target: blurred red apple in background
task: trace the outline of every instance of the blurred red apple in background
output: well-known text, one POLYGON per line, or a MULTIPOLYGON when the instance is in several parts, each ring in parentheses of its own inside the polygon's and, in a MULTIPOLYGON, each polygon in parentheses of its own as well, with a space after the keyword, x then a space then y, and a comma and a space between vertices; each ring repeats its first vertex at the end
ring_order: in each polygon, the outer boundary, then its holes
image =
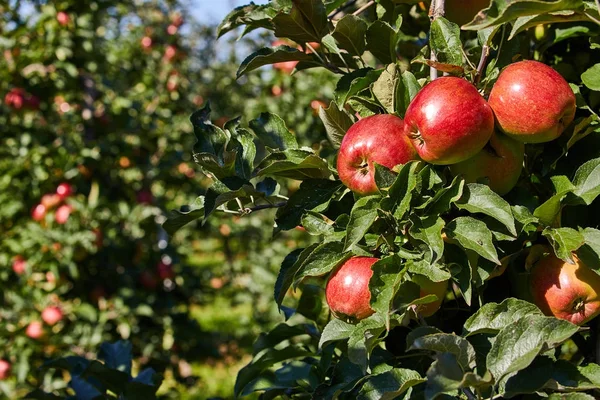
POLYGON ((47 307, 42 311, 41 316, 42 320, 47 324, 51 326, 55 325, 57 322, 61 321, 63 317, 63 313, 61 309, 59 307, 55 306, 50 306, 48 307, 47 307))

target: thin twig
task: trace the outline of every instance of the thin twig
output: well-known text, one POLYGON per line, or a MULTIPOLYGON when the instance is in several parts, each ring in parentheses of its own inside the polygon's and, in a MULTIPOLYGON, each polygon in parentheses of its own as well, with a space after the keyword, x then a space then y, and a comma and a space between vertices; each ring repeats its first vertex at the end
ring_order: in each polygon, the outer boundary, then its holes
POLYGON ((328 19, 333 19, 334 17, 345 9, 353 5, 358 1, 356 0, 352 0, 341 6, 333 11, 328 15, 328 19))
MULTIPOLYGON (((597 24, 600 25, 600 20, 597 19, 588 13, 584 13, 588 18, 597 24)), ((599 13, 600 15, 600 11, 599 9, 599 13)))
POLYGON ((488 45, 484 45, 482 48, 482 52, 481 57, 479 63, 477 67, 477 72, 475 81, 477 85, 481 80, 483 75, 483 69, 484 69, 487 62, 487 57, 488 59, 490 49, 488 45))
POLYGON ((375 4, 375 0, 371 0, 366 4, 352 13, 352 15, 357 16, 364 12, 364 11, 370 7, 374 4, 375 4))
POLYGON ((279 208, 284 207, 288 202, 281 202, 279 203, 269 204, 265 204, 247 208, 241 208, 240 210, 218 209, 218 211, 230 214, 241 215, 247 215, 253 212, 266 209, 279 208))
MULTIPOLYGON (((432 24, 439 16, 444 16, 445 11, 445 0, 432 0, 429 12, 429 16, 432 24)), ((438 72, 436 68, 430 65, 430 78, 432 81, 438 78, 438 72)), ((432 47, 431 50, 430 60, 433 62, 437 62, 437 57, 432 47)), ((431 36, 430 38, 430 48, 431 46, 431 36)))
POLYGON ((469 400, 477 400, 477 398, 469 388, 463 388, 462 390, 465 395, 466 395, 469 400))

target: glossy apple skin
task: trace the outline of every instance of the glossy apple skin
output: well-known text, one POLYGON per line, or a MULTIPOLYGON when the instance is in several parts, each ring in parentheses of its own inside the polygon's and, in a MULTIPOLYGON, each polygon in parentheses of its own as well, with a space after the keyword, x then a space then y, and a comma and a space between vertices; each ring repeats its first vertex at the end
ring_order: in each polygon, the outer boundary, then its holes
POLYGON ((561 75, 550 67, 540 62, 527 60, 511 64, 502 71, 490 94, 489 103, 495 113, 497 126, 501 131, 515 139, 527 143, 539 143, 551 141, 559 137, 567 126, 573 121, 576 109, 576 102, 575 95, 566 81, 561 75))
POLYGON ((352 125, 344 137, 340 146, 337 161, 337 169, 341 180, 346 186, 359 195, 373 194, 378 192, 374 177, 375 168, 374 163, 379 164, 391 169, 396 166, 418 158, 417 154, 410 141, 403 133, 404 124, 401 118, 388 114, 380 114, 364 118, 352 125))
POLYGON ((10 375, 11 366, 9 362, 5 360, 0 360, 0 381, 2 380, 6 380, 10 375))
POLYGON ((514 188, 518 181, 523 168, 524 154, 524 144, 509 137, 503 134, 495 132, 486 146, 472 158, 450 166, 450 171, 455 175, 462 175, 465 179, 467 183, 474 183, 482 179, 487 178, 489 187, 494 191, 500 195, 504 195, 514 188))
POLYGON ((453 22, 461 26, 466 24, 473 20, 473 19, 478 12, 489 7, 490 0, 446 0, 445 7, 445 13, 444 17, 453 22))
POLYGON ((426 85, 417 95, 408 107, 405 117, 405 125, 404 132, 411 140, 420 157, 425 161, 433 164, 444 165, 459 163, 472 157, 480 151, 490 139, 494 129, 494 116, 491 108, 473 85, 464 79, 453 77, 441 77, 426 85))
POLYGON ((326 300, 334 316, 341 319, 361 320, 375 313, 370 306, 370 301, 371 295, 369 289, 369 281, 374 272, 370 268, 379 259, 370 257, 353 257, 343 263, 341 267, 336 270, 330 278, 326 287, 326 300))
POLYGON ((52 326, 61 321, 63 317, 63 313, 61 309, 58 307, 54 306, 50 306, 45 308, 42 312, 41 317, 44 322, 49 325, 52 326))
POLYGON ((420 298, 432 294, 436 296, 439 299, 431 303, 418 305, 417 312, 424 317, 430 317, 439 309, 445 297, 448 286, 448 281, 434 282, 422 275, 414 275, 411 280, 420 286, 420 298))
POLYGON ((545 314, 580 325, 584 324, 600 314, 600 276, 574 256, 576 264, 572 265, 556 257, 550 249, 550 254, 542 258, 534 265, 530 277, 530 288, 534 302, 545 314))

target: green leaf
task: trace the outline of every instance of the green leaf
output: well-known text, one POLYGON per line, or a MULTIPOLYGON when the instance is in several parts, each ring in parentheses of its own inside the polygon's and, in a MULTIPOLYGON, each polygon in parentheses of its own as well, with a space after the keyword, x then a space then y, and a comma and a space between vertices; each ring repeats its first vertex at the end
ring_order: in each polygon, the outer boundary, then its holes
POLYGON ((321 337, 319 343, 319 348, 323 348, 325 346, 329 343, 334 341, 345 340, 349 338, 351 334, 355 327, 355 325, 347 323, 339 319, 333 318, 327 324, 321 333, 321 337))
POLYGON ((585 240, 585 244, 579 249, 578 254, 584 263, 585 264, 593 269, 597 272, 600 272, 600 230, 592 228, 586 228, 584 229, 580 229, 580 232, 583 236, 585 240))
POLYGON ((576 172, 573 180, 573 184, 575 187, 574 194, 584 201, 585 205, 590 205, 600 194, 600 157, 586 162, 580 166, 576 172))
POLYGON ((99 357, 100 359, 104 360, 106 367, 112 369, 124 372, 129 375, 131 374, 132 360, 132 346, 131 342, 125 341, 118 341, 114 343, 105 342, 100 346, 99 357))
POLYGON ((351 254, 343 251, 343 245, 339 242, 327 242, 316 247, 306 258, 295 275, 293 287, 297 288, 299 283, 306 277, 311 276, 321 276, 330 272, 351 256, 351 254))
POLYGON ((490 7, 476 15, 472 22, 462 26, 462 30, 480 30, 492 26, 497 26, 524 16, 536 15, 565 10, 577 10, 582 8, 583 4, 582 0, 561 0, 549 1, 527 0, 514 0, 510 1, 502 0, 493 0, 490 7))
POLYGON ((339 149, 342 141, 348 129, 352 126, 354 122, 352 118, 344 108, 340 109, 334 101, 331 102, 328 108, 321 107, 319 110, 319 116, 325 127, 328 139, 329 139, 335 149, 339 149))
POLYGON ((373 274, 369 282, 369 287, 371 295, 370 303, 373 310, 385 316, 386 320, 386 328, 390 329, 390 319, 389 315, 393 312, 393 301, 404 275, 404 270, 401 259, 395 255, 391 255, 378 261, 371 267, 373 274))
POLYGON ((167 219, 162 226, 169 235, 173 235, 180 229, 187 224, 203 217, 205 213, 204 208, 204 197, 200 195, 193 204, 181 207, 179 210, 173 210, 167 214, 167 219))
POLYGON ((292 47, 283 45, 272 48, 268 47, 262 48, 254 52, 244 59, 237 70, 236 77, 239 78, 249 72, 266 65, 289 61, 296 61, 313 62, 317 59, 313 55, 309 54, 292 47))
POLYGON ((464 179, 457 176, 453 180, 449 186, 439 189, 435 194, 431 201, 426 203, 425 210, 425 215, 440 215, 450 210, 452 205, 462 197, 465 183, 464 179))
POLYGON ((596 399, 592 396, 584 393, 554 393, 554 394, 549 395, 548 400, 594 400, 596 399))
POLYGON ((497 336, 487 356, 487 369, 497 381, 509 374, 523 369, 530 365, 537 355, 544 349, 552 348, 566 340, 579 330, 578 326, 564 320, 536 315, 528 315, 505 327, 497 336))
POLYGON ((347 234, 344 246, 345 251, 348 251, 361 240, 371 227, 377 218, 380 199, 380 196, 370 196, 360 198, 353 206, 350 216, 350 220, 347 227, 347 234))
POLYGON ((217 38, 219 38, 228 32, 242 25, 249 25, 253 28, 261 27, 268 28, 270 27, 270 20, 275 14, 275 10, 269 5, 256 5, 252 3, 244 6, 237 7, 230 12, 219 25, 217 28, 217 38))
POLYGON ((489 216, 504 224, 511 234, 515 236, 517 235, 513 214, 509 203, 493 191, 486 185, 473 183, 467 185, 460 200, 455 205, 460 209, 464 209, 472 213, 481 213, 489 216))
POLYGON ((321 179, 309 179, 302 182, 299 189, 291 196, 286 205, 278 210, 276 221, 276 226, 278 230, 289 230, 294 228, 300 223, 302 215, 307 211, 313 210, 319 212, 324 210, 327 206, 336 192, 344 186, 340 182, 321 179))
POLYGON ((252 179, 252 172, 254 168, 254 162, 256 155, 256 147, 254 143, 254 137, 248 130, 244 129, 233 128, 229 129, 226 123, 225 127, 230 131, 233 140, 237 141, 237 155, 235 163, 235 170, 237 176, 247 180, 252 179))
POLYGON ((389 198, 384 200, 382 203, 382 207, 386 210, 393 211, 394 216, 397 220, 401 221, 409 210, 414 191, 417 187, 420 178, 418 173, 424 164, 420 162, 410 162, 402 166, 394 183, 390 188, 388 194, 389 198))
POLYGON ((388 113, 393 114, 396 108, 396 91, 399 81, 401 81, 400 76, 400 71, 396 63, 388 65, 374 84, 372 90, 373 94, 388 113))
POLYGON ((439 333, 435 333, 415 338, 410 347, 409 350, 427 350, 439 353, 450 353, 456 356, 456 360, 463 371, 467 371, 475 366, 475 351, 472 345, 465 339, 455 334, 439 333))
POLYGON ((375 314, 370 317, 362 320, 357 324, 348 341, 348 358, 354 363, 360 366, 364 372, 366 372, 369 356, 372 350, 381 339, 380 338, 381 333, 385 330, 385 322, 379 314, 375 314))
POLYGON ((563 206, 562 202, 570 191, 561 192, 554 195, 534 210, 533 216, 539 219, 542 224, 550 226, 555 225, 559 216, 563 206))
POLYGON ((280 309, 284 299, 294 280, 294 277, 302 264, 306 259, 314 250, 318 244, 314 244, 304 249, 297 249, 288 254, 284 259, 281 265, 274 289, 274 298, 280 309))
POLYGON ((581 75, 581 79, 585 86, 592 90, 596 91, 600 91, 600 63, 596 64, 588 69, 581 75))
POLYGON ((368 378, 360 390, 356 398, 359 400, 391 400, 397 398, 408 390, 408 389, 425 381, 418 372, 409 369, 399 368, 395 368, 391 370, 368 378))
POLYGON ((293 0, 292 5, 292 10, 288 13, 280 13, 272 20, 274 27, 276 37, 283 37, 288 38, 298 43, 313 42, 320 42, 322 37, 329 33, 329 24, 325 7, 321 0, 293 0))
POLYGON ((379 78, 383 71, 384 70, 373 70, 369 68, 364 68, 355 71, 349 74, 344 75, 337 83, 335 91, 335 99, 338 106, 343 107, 350 97, 357 95, 358 93, 367 88, 379 78))
POLYGON ((266 146, 275 149, 285 150, 288 149, 297 149, 298 145, 297 141, 293 134, 288 130, 283 120, 275 114, 264 112, 257 118, 249 122, 249 126, 266 146))
POLYGON ((445 225, 445 222, 440 216, 432 215, 428 217, 422 218, 415 216, 411 219, 412 225, 409 229, 409 233, 413 238, 423 242, 428 246, 431 251, 430 258, 427 260, 434 264, 442 257, 444 250, 444 242, 442 236, 442 231, 445 225))
POLYGON ((336 23, 332 36, 337 40, 340 48, 345 50, 354 55, 359 56, 364 53, 366 45, 366 41, 365 37, 367 29, 367 23, 361 18, 348 13, 336 23))
POLYGON ((305 324, 289 325, 285 323, 280 323, 267 333, 261 333, 254 344, 252 354, 255 356, 265 349, 272 348, 287 340, 289 340, 298 336, 305 335, 313 336, 316 332, 314 326, 309 324, 305 324))
POLYGON ((288 149, 283 151, 277 151, 273 152, 263 159, 254 171, 254 176, 268 176, 288 178, 299 180, 324 178, 328 178, 331 174, 327 161, 313 153, 312 149, 288 149))
POLYGON ((471 217, 458 217, 452 221, 447 225, 445 230, 449 237, 458 241, 463 247, 474 251, 481 256, 499 265, 500 263, 496 250, 492 242, 492 236, 491 232, 483 222, 471 217))
POLYGON ((395 181, 396 180, 397 174, 388 168, 374 162, 373 164, 375 169, 374 176, 375 181, 378 188, 380 192, 384 192, 388 191, 395 181))
POLYGON ((401 74, 401 78, 397 82, 395 91, 396 95, 395 102, 395 108, 394 110, 399 116, 404 117, 406 111, 409 105, 421 88, 421 87, 416 78, 411 72, 406 71, 401 74))
POLYGON ((488 303, 482 306, 476 313, 469 317, 464 324, 463 329, 467 336, 482 333, 498 333, 501 329, 511 325, 523 317, 529 315, 542 315, 541 311, 534 305, 525 301, 513 298, 509 298, 500 303, 488 303))
POLYGON ((441 268, 441 264, 433 264, 427 260, 421 259, 423 260, 408 260, 406 264, 408 269, 410 273, 426 276, 430 280, 434 282, 442 282, 447 280, 451 278, 451 274, 447 271, 441 268))
POLYGON ((430 44, 431 48, 435 53, 438 62, 445 64, 453 65, 462 67, 463 61, 463 56, 462 43, 460 39, 460 27, 456 24, 449 21, 442 17, 436 19, 431 23, 430 38, 430 44))
POLYGON ((579 232, 571 228, 547 228, 541 233, 546 237, 553 247, 557 257, 569 263, 574 264, 575 262, 573 258, 572 253, 578 249, 584 244, 585 240, 584 236, 579 232))
POLYGON ((301 220, 301 224, 306 230, 309 234, 317 236, 324 235, 328 235, 334 233, 334 222, 323 214, 311 211, 307 211, 303 216, 301 220))
POLYGON ((394 63, 397 59, 396 52, 396 48, 402 35, 400 31, 400 27, 402 23, 402 17, 400 14, 396 22, 396 28, 394 28, 386 22, 379 20, 374 21, 368 28, 366 36, 367 44, 367 49, 384 64, 394 63))

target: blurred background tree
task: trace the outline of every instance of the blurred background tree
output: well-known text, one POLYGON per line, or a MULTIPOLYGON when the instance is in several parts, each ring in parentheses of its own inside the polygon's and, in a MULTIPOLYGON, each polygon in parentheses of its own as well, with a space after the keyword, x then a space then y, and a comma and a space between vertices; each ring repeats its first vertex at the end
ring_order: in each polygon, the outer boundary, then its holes
MULTIPOLYGON (((274 237, 262 220, 272 218, 272 212, 212 219, 204 225, 191 224, 170 239, 160 226, 168 211, 204 193, 208 182, 197 171, 189 151, 194 141, 189 115, 209 100, 218 125, 242 114, 247 122, 265 110, 280 114, 305 145, 326 137, 317 115, 321 102, 329 103, 333 92, 333 77, 325 71, 290 73, 288 69, 264 68, 236 82, 234 74, 241 61, 236 52, 270 45, 272 36, 247 35, 233 50, 231 34, 217 41, 214 30, 221 14, 240 2, 189 1, 161 0, 84 0, 28 1, 10 0, 0 6, 0 312, 0 397, 20 398, 37 386, 54 393, 71 393, 60 372, 39 368, 45 361, 67 355, 94 356, 103 341, 131 340, 136 370, 150 366, 166 377, 159 393, 166 398, 231 397, 237 371, 248 361, 254 339, 282 319, 271 296, 278 266, 290 249, 312 241, 301 229, 274 237)), ((281 188, 284 194, 297 189, 297 185, 281 188)))

